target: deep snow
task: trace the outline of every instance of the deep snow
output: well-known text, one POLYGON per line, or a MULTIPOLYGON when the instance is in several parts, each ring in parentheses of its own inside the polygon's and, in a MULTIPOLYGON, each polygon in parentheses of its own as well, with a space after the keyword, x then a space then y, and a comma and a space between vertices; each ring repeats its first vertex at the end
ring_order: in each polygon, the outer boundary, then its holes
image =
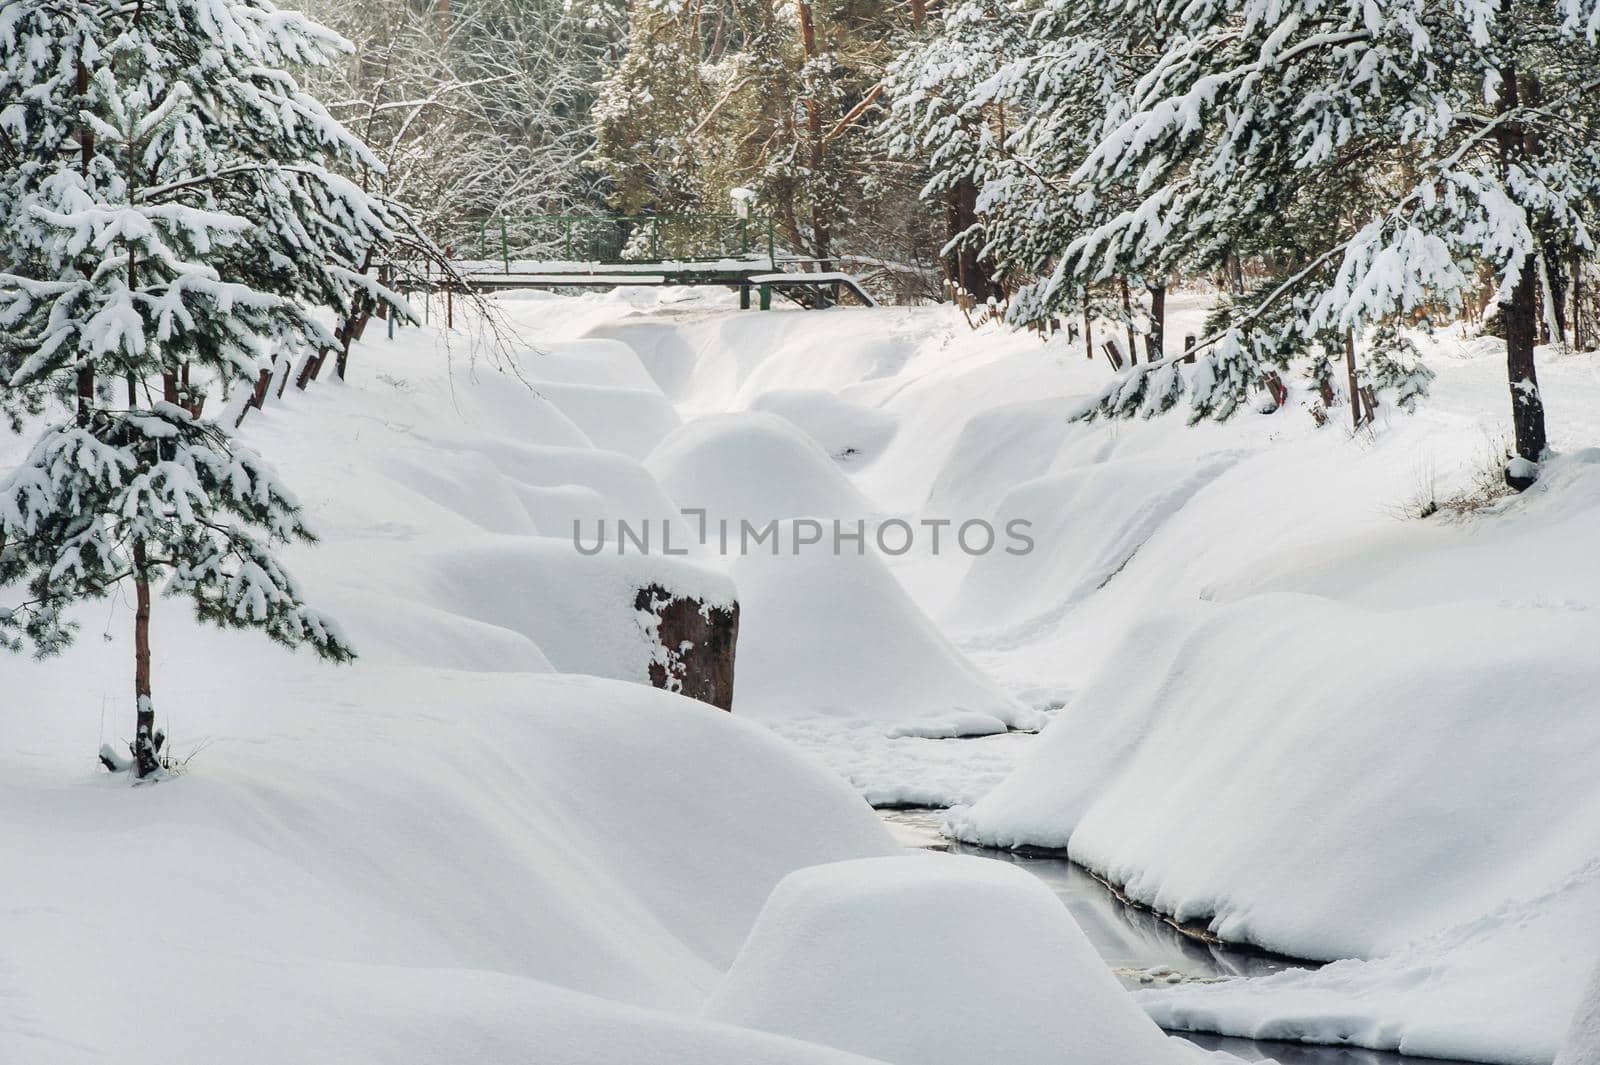
MULTIPOLYGON (((1141 900, 1241 939, 1339 962, 1318 971, 1142 992, 1135 1000, 1162 1023, 1543 1064, 1555 1056, 1597 957, 1600 732, 1590 711, 1600 579, 1590 557, 1600 506, 1600 387, 1587 356, 1546 353, 1540 369, 1557 450, 1542 490, 1463 519, 1414 517, 1424 497, 1461 488, 1506 421, 1499 345, 1447 335, 1434 342, 1435 396, 1415 417, 1384 410, 1374 431, 1313 427, 1298 390, 1287 411, 1191 429, 1176 421, 1074 427, 1063 418, 1107 373, 1070 344, 968 327, 948 309, 736 312, 725 297, 650 290, 575 297, 507 293, 499 302, 544 354, 523 351, 518 373, 467 364, 463 333, 451 368, 428 330, 360 343, 349 383, 325 381, 251 416, 244 432, 296 488, 325 543, 288 554, 312 601, 342 620, 364 657, 343 672, 285 654, 250 635, 196 632, 175 603, 157 603, 156 699, 189 770, 173 782, 130 790, 93 766, 99 744, 125 733, 130 607, 117 601, 84 612, 86 639, 60 663, 0 662, 0 847, 29 858, 0 867, 0 1057, 31 1061, 280 1060, 313 1052, 335 1061, 501 1060, 546 1045, 563 1061, 843 1062, 867 1044, 828 1006, 803 1017, 769 992, 747 998, 750 1023, 851 1045, 827 1048, 699 1017, 776 884, 799 869, 897 853, 897 845, 824 762, 875 803, 959 804, 954 831, 984 842, 1062 846, 1141 900), (618 553, 615 521, 674 521, 675 544, 694 539, 677 507, 706 506, 746 519, 1027 519, 1038 547, 1024 556, 917 548, 900 557, 725 553, 713 542, 679 557, 618 553), (651 648, 628 591, 645 577, 744 610, 733 718, 642 686, 651 648), (572 545, 605 518, 606 550, 587 558, 572 545), (1045 725, 1042 737, 927 738, 1045 725)), ((960 951, 914 960, 976 1020, 1025 1028, 1033 1019, 1015 989, 965 978, 960 951)), ((916 1017, 872 1033, 897 1054, 917 1045, 916 1017)), ((1192 330, 1200 302, 1176 297, 1169 336, 1192 330)), ((826 888, 838 899, 877 891, 867 873, 826 888)), ((949 906, 986 910, 991 888, 970 885, 949 906)), ((1074 962, 1074 982, 1107 975, 1074 962)))
MULTIPOLYGON (((243 432, 296 489, 323 544, 285 552, 310 601, 339 618, 363 657, 343 670, 280 651, 253 634, 198 629, 180 603, 158 600, 153 625, 156 704, 182 768, 170 781, 136 787, 99 769, 94 752, 128 733, 131 605, 118 599, 80 611, 85 637, 59 661, 0 661, 0 905, 0 1060, 34 1063, 518 1061, 826 1065, 865 1060, 838 1049, 700 1017, 703 1004, 734 960, 772 889, 788 874, 814 865, 897 855, 902 849, 847 783, 759 724, 645 686, 651 628, 633 610, 633 590, 646 579, 717 604, 738 593, 728 562, 704 550, 680 557, 577 551, 572 523, 670 516, 676 505, 640 459, 677 431, 678 418, 637 356, 619 343, 564 336, 547 310, 623 315, 618 301, 506 300, 518 326, 541 341, 514 369, 468 363, 465 334, 444 349, 432 331, 405 330, 391 343, 374 328, 354 352, 349 382, 325 380, 250 414, 243 432)), ((930 671, 920 696, 868 708, 868 719, 948 725, 952 707, 973 703, 992 716, 1028 713, 968 664, 878 562, 868 558, 851 586, 879 637, 904 642, 908 664, 930 671)), ((799 716, 894 688, 838 669, 845 651, 866 671, 869 649, 818 641, 808 675, 780 656, 762 666, 761 620, 735 686, 799 716)), ((967 1016, 1005 1027, 1031 1023, 1021 1007, 992 986, 965 999, 967 1016)), ((1021 1065, 1078 1065, 1078 1048, 1056 1044, 1021 1065)), ((982 885, 952 889, 952 905, 981 905, 982 885)), ((930 960, 959 987, 961 958, 930 960)), ((27 443, 7 437, 0 445, 0 469, 27 443)), ((918 1018, 880 1014, 886 1032, 918 1023, 918 1018)), ((1088 1027, 1074 1039, 1097 1047, 1112 1035, 1088 1027)), ((1104 975, 1092 959, 1077 958, 1085 981, 1104 975)), ((797 573, 771 575, 776 600, 797 573)))
POLYGON ((813 866, 790 875, 774 890, 739 956, 705 1007, 708 1017, 859 1052, 898 1065, 970 1065, 973 1061, 1040 1062, 1052 1060, 1068 1045, 1082 1065, 1160 1065, 1187 1060, 1193 1053, 1163 1035, 1124 993, 1057 899, 1039 881, 1012 867, 971 857, 914 855, 813 866), (974 1001, 1006 1001, 1012 1015, 972 1010, 974 1001), (959 979, 951 979, 948 962, 960 958, 959 979), (912 1023, 885 1024, 886 1016, 912 1023))
MULTIPOLYGON (((1107 370, 1073 345, 980 330, 930 311, 835 312, 816 320, 721 314, 696 301, 634 299, 639 313, 582 322, 594 335, 628 340, 685 416, 788 407, 879 516, 1030 519, 1041 549, 1023 556, 914 552, 884 561, 914 600, 994 682, 1031 708, 1066 704, 1017 773, 989 794, 1006 767, 974 740, 924 749, 855 721, 830 725, 791 706, 774 728, 819 753, 877 803, 976 803, 953 818, 954 832, 977 842, 1064 847, 1142 901, 1231 937, 1310 957, 1355 959, 1312 974, 1153 991, 1141 1000, 1164 1023, 1510 1061, 1550 1062, 1599 950, 1600 876, 1594 866, 1600 794, 1588 769, 1600 755, 1591 703, 1600 583, 1590 555, 1600 512, 1600 467, 1586 449, 1600 443, 1600 386, 1591 356, 1544 349, 1540 369, 1557 459, 1538 491, 1462 516, 1419 517, 1430 501, 1471 496, 1507 430, 1503 346, 1448 330, 1422 342, 1439 379, 1417 415, 1382 408, 1376 425, 1352 436, 1338 407, 1328 427, 1315 428, 1300 382, 1284 411, 1189 429, 1178 419, 1081 427, 1064 419, 1107 370), (824 419, 795 389, 835 396, 824 419), (874 442, 844 454, 847 439, 874 442)), ((1195 331, 1201 302, 1179 296, 1168 336, 1195 331)))

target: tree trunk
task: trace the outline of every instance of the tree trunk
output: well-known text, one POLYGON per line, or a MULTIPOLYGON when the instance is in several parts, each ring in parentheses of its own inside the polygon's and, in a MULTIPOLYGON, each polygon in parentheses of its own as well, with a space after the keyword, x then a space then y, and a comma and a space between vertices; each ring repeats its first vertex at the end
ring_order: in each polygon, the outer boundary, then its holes
POLYGON ((1151 286, 1149 290, 1151 305, 1151 322, 1150 331, 1147 337, 1147 362, 1155 362, 1164 359, 1164 328, 1165 304, 1167 289, 1166 285, 1151 286))
MULTIPOLYGON (((1533 256, 1528 256, 1522 264, 1522 271, 1510 301, 1502 306, 1506 336, 1508 377, 1511 393, 1515 451, 1517 456, 1532 463, 1538 463, 1546 448, 1546 433, 1543 407, 1537 384, 1534 355, 1538 316, 1533 256)), ((1534 479, 1532 475, 1507 473, 1507 483, 1520 491, 1529 487, 1534 479)))
MULTIPOLYGON (((946 261, 946 270, 960 293, 979 303, 986 302, 990 299, 1003 300, 1005 294, 1003 289, 992 277, 975 248, 962 248, 951 255, 946 261)), ((976 224, 977 187, 970 179, 962 178, 947 197, 947 240, 952 240, 976 224)))
POLYGON ((1130 289, 1127 281, 1124 277, 1120 282, 1120 289, 1125 318, 1128 358, 1130 365, 1138 365, 1135 331, 1132 322, 1130 289))
POLYGON ((1356 348, 1353 330, 1347 330, 1345 341, 1346 365, 1353 429, 1358 431, 1363 422, 1362 403, 1359 387, 1356 358, 1356 348))
MULTIPOLYGON (((1536 476, 1526 465, 1539 463, 1547 444, 1544 414, 1535 372, 1535 348, 1539 316, 1535 254, 1528 254, 1520 264, 1508 264, 1508 270, 1517 269, 1518 279, 1509 299, 1502 306, 1506 338, 1508 378, 1510 388, 1516 457, 1524 461, 1507 466, 1506 483, 1520 492, 1532 484, 1536 476)), ((1504 120, 1495 131, 1502 177, 1508 179, 1512 167, 1524 158, 1528 147, 1521 122, 1504 120)), ((1520 105, 1515 46, 1508 52, 1513 57, 1501 71, 1499 111, 1502 116, 1518 109, 1520 105)), ((1509 15, 1514 0, 1501 0, 1501 12, 1509 15)))
POLYGON ((151 684, 149 628, 151 609, 151 600, 146 549, 143 540, 137 540, 132 547, 136 601, 135 626, 135 666, 136 732, 133 747, 135 776, 144 778, 156 773, 160 767, 155 731, 151 684))
POLYGON ((1582 274, 1580 253, 1575 243, 1570 250, 1570 288, 1569 301, 1571 312, 1573 347, 1575 351, 1584 351, 1587 338, 1583 329, 1582 308, 1582 274))
MULTIPOLYGON (((810 199, 814 254, 819 261, 819 268, 825 272, 833 269, 831 253, 831 235, 817 190, 821 183, 821 176, 825 162, 825 146, 821 108, 817 87, 811 77, 806 83, 807 136, 809 140, 809 162, 812 190, 810 199)), ((805 63, 809 64, 818 58, 818 48, 810 0, 799 0, 798 11, 805 63)))
POLYGON ((1093 355, 1092 320, 1089 311, 1086 306, 1084 313, 1084 340, 1086 351, 1087 359, 1092 361, 1093 355))
POLYGON ((95 376, 93 366, 87 364, 80 367, 77 374, 76 391, 77 396, 76 423, 80 428, 86 427, 89 423, 95 397, 95 376))

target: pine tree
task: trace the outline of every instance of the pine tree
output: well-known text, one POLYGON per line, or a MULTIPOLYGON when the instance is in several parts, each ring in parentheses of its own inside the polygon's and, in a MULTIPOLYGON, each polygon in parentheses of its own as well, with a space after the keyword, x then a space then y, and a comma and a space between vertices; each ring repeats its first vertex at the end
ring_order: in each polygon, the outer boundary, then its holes
POLYGON ((810 0, 792 5, 769 0, 723 0, 692 4, 652 2, 631 5, 627 53, 604 83, 596 108, 597 164, 615 183, 615 204, 626 211, 726 213, 732 189, 753 190, 760 208, 773 215, 785 244, 831 269, 846 255, 877 259, 885 272, 900 273, 934 247, 936 228, 915 202, 915 170, 889 158, 876 131, 883 114, 884 71, 907 30, 905 12, 862 0, 810 0))
POLYGON ((29 643, 41 657, 61 651, 75 635, 71 607, 131 583, 136 601, 133 769, 142 778, 161 770, 149 660, 152 593, 189 599, 200 619, 225 626, 260 629, 273 640, 343 662, 354 654, 335 624, 305 605, 298 587, 272 554, 275 543, 312 538, 292 496, 217 414, 225 393, 241 400, 261 369, 279 358, 308 359, 341 343, 318 319, 319 308, 341 321, 376 303, 406 314, 399 299, 366 276, 364 268, 405 222, 400 211, 335 172, 380 165, 285 71, 329 59, 343 44, 336 36, 263 0, 0 0, 0 271, 0 372, 6 410, 15 424, 64 405, 70 415, 44 428, 27 459, 0 482, 0 588, 23 589, 21 602, 0 610, 0 639, 13 651, 29 643))
MULTIPOLYGON (((1082 4, 1081 20, 1127 13, 1160 24, 1162 48, 1131 93, 1126 119, 1105 131, 1067 179, 1083 215, 1083 231, 1059 246, 1058 276, 1082 282, 1165 271, 1184 260, 1214 265, 1281 219, 1322 215, 1332 223, 1324 239, 1289 251, 1274 281, 1235 305, 1191 374, 1169 365, 1142 368, 1113 383, 1086 415, 1153 414, 1188 400, 1191 417, 1228 417, 1267 376, 1294 358, 1321 358, 1329 343, 1439 311, 1457 313, 1484 267, 1493 276, 1506 329, 1516 448, 1506 479, 1518 488, 1531 483, 1545 446, 1543 409, 1532 359, 1541 312, 1537 278, 1554 276, 1575 248, 1590 256, 1600 185, 1600 141, 1592 112, 1599 56, 1593 0, 1476 0, 1466 3, 1396 0, 1350 5, 1318 0, 1248 0, 1174 8, 1157 0, 1082 4)), ((1409 396, 1425 385, 1426 374, 1388 351, 1373 359, 1375 373, 1409 396)))

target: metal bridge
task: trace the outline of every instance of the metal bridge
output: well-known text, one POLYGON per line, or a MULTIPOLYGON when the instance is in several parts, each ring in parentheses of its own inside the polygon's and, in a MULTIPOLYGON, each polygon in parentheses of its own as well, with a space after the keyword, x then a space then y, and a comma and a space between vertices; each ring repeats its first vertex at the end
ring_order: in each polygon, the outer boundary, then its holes
POLYGON ((864 307, 877 305, 856 278, 842 272, 792 269, 796 266, 816 264, 779 254, 773 219, 732 215, 583 216, 576 215, 498 216, 484 219, 478 226, 475 255, 457 263, 467 282, 480 289, 646 286, 719 286, 739 290, 741 307, 749 308, 755 293, 760 309, 769 309, 775 292, 805 307, 829 307, 847 292, 864 307))

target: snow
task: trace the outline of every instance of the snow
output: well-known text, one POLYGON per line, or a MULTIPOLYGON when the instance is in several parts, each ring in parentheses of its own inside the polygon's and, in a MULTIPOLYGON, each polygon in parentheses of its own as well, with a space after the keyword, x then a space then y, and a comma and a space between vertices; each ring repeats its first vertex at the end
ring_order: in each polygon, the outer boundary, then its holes
POLYGON ((779 415, 808 435, 833 458, 849 465, 865 464, 880 454, 896 431, 897 423, 893 415, 878 408, 850 402, 829 391, 818 389, 779 390, 764 392, 752 401, 751 410, 768 411, 779 415))
POLYGON ((1069 1061, 1083 1065, 1178 1062, 1188 1057, 1133 1005, 1053 894, 1033 877, 1001 863, 941 855, 913 855, 820 865, 791 874, 774 891, 737 959, 705 1008, 711 1018, 853 1051, 897 1065, 960 1065, 989 1060, 1028 1065, 1069 1061), (943 962, 960 957, 960 980, 951 980, 943 962))
MULTIPOLYGON (((953 736, 976 735, 1037 726, 1039 715, 1011 698, 968 663, 916 606, 877 555, 848 548, 837 554, 825 548, 778 554, 756 551, 732 559, 730 569, 742 606, 739 652, 738 711, 761 720, 826 715, 849 720, 876 720, 895 728, 890 735, 953 736)), ((795 522, 779 523, 779 543, 793 543, 795 522)))
MULTIPOLYGON (((730 295, 662 290, 568 297, 516 292, 499 301, 524 346, 516 370, 466 364, 467 335, 408 329, 356 345, 349 382, 326 379, 249 414, 242 434, 293 486, 323 543, 284 552, 310 603, 337 619, 362 657, 347 669, 319 666, 242 634, 197 629, 172 601, 155 602, 155 700, 185 771, 132 791, 93 761, 102 742, 125 750, 131 606, 113 600, 81 613, 85 636, 62 662, 0 661, 0 849, 30 861, 0 874, 0 1060, 324 1060, 378 1063, 549 1050, 574 1061, 936 1062, 971 1030, 992 1035, 977 1056, 1066 1062, 1127 1037, 1120 1060, 1158 1061, 1173 1052, 1128 1006, 1175 1027, 1549 1065, 1600 956, 1596 688, 1600 585, 1591 550, 1600 496, 1600 396, 1588 357, 1540 353, 1555 453, 1530 494, 1420 521, 1421 504, 1471 488, 1505 426, 1504 357, 1498 343, 1446 333, 1424 345, 1439 378, 1415 416, 1382 407, 1373 430, 1314 429, 1298 381, 1284 412, 1191 429, 1174 420, 1083 427, 1064 418, 1108 373, 1070 343, 969 327, 950 309, 736 312, 730 295), (952 829, 971 841, 1063 847, 1136 899, 1229 936, 1334 964, 1212 984, 1193 981, 1105 1001, 1070 927, 997 863, 900 859, 861 797, 880 805, 955 805, 952 829), (644 688, 650 646, 630 593, 644 580, 742 611, 732 715, 644 688), (1027 519, 1037 548, 1023 555, 872 548, 875 523, 1027 519), (674 546, 695 539, 680 505, 776 527, 780 553, 696 545, 686 557, 619 549, 616 521, 673 521, 674 546), (792 543, 836 518, 866 521, 866 547, 792 543), (859 927, 853 981, 810 978, 859 927), (129 1040, 160 1015, 160 1040, 129 1040), (1049 979, 1071 990, 1040 1005, 1049 979)), ((1175 293, 1169 337, 1198 319, 1200 301, 1175 293)), ((0 468, 20 458, 27 440, 3 439, 0 468)))
POLYGON ((1556 1059, 1556 1065, 1587 1065, 1600 1060, 1600 966, 1597 966, 1582 999, 1562 1048, 1556 1059))
MULTIPOLYGON (((772 412, 682 428, 642 358, 615 340, 570 337, 633 306, 611 301, 507 299, 513 327, 541 341, 505 370, 467 362, 467 340, 411 328, 356 344, 347 381, 325 379, 249 413, 241 433, 293 487, 322 542, 284 551, 309 601, 338 620, 361 657, 339 669, 265 645, 257 635, 198 627, 181 604, 158 598, 152 626, 156 702, 178 770, 158 784, 136 787, 98 767, 95 750, 125 751, 131 605, 115 599, 80 612, 86 635, 57 662, 5 659, 0 717, 0 850, 29 858, 0 868, 0 1056, 30 1063, 320 1060, 388 1065, 540 1053, 569 1062, 842 1065, 865 1057, 703 1015, 776 886, 796 870, 903 853, 853 786, 761 721, 801 734, 843 713, 812 753, 834 753, 851 728, 873 749, 949 750, 945 780, 909 779, 953 797, 976 798, 972 775, 1003 776, 1024 735, 941 741, 913 737, 1026 725, 1034 714, 984 677, 946 640, 879 557, 618 554, 614 529, 597 555, 577 550, 572 525, 672 515, 678 503, 639 456, 703 435, 713 450, 735 447, 743 425, 855 508, 867 501, 807 431, 888 425, 895 416, 801 394, 794 408, 834 414, 803 431, 772 412), (745 613, 732 715, 644 685, 650 649, 632 594, 646 580, 715 604, 738 598, 745 613)), ((1016 1000, 994 973, 982 988, 931 939, 923 980, 937 968, 992 1030, 1029 1031, 1042 990, 1016 1000)), ((1123 1021, 1077 1032, 1047 1060, 1086 1065, 1119 1037, 1167 1046, 1128 1001, 1116 1001, 1123 1021)), ((1036 914, 1046 937, 1074 934, 1059 904, 1005 912, 1007 936, 1022 943, 1036 914)), ((857 1003, 882 1029, 915 1038, 886 985, 857 1003)), ((1080 957, 1071 978, 1092 988, 1105 969, 1080 957)), ((19 458, 27 438, 4 439, 0 466, 19 458)), ((1015 873, 1002 901, 1036 886, 1015 873)), ((742 507, 759 483, 729 485, 742 507)), ((968 901, 997 912, 981 884, 968 901)))
POLYGON ((680 508, 703 510, 711 538, 716 540, 725 521, 737 535, 741 521, 759 527, 777 519, 800 517, 823 518, 860 518, 871 512, 867 503, 822 448, 788 420, 773 413, 743 412, 700 418, 664 440, 645 463, 680 508))
MULTIPOLYGON (((782 414, 814 438, 878 515, 1028 517, 1039 548, 1026 556, 935 557, 923 550, 880 560, 943 640, 1014 699, 1033 708, 1064 704, 1041 738, 1014 734, 962 741, 915 739, 916 723, 793 715, 793 704, 760 715, 882 805, 957 804, 956 833, 986 843, 1062 846, 1142 901, 1236 937, 1308 957, 1347 959, 1320 971, 1144 992, 1139 1001, 1165 1024, 1506 1061, 1550 1062, 1596 956, 1594 854, 1600 797, 1586 774, 1600 740, 1584 694, 1594 689, 1596 574, 1589 557, 1600 486, 1588 447, 1600 441, 1590 357, 1541 350, 1540 373, 1556 452, 1535 492, 1516 500, 1468 499, 1501 473, 1506 404, 1502 345, 1449 330, 1419 342, 1438 379, 1414 416, 1383 405, 1375 426, 1353 437, 1339 417, 1317 430, 1299 381, 1282 413, 1190 428, 1173 419, 1078 427, 1064 417, 1105 382, 1105 365, 1059 339, 1049 344, 895 308, 825 316, 735 315, 704 304, 631 302, 628 316, 583 319, 591 333, 629 341, 687 418, 749 409, 782 414), (894 429, 881 449, 841 459, 835 445, 866 426, 865 409, 894 429), (1418 518, 1430 501, 1454 497, 1477 510, 1418 518)), ((788 605, 828 579, 821 571, 787 582, 783 571, 807 559, 750 557, 732 561, 741 598, 764 597, 765 570, 788 605)), ((748 621, 750 653, 777 670, 811 640, 748 621)), ((1199 332, 1200 301, 1174 293, 1167 335, 1199 332)), ((815 603, 802 615, 849 633, 855 608, 815 603)))

